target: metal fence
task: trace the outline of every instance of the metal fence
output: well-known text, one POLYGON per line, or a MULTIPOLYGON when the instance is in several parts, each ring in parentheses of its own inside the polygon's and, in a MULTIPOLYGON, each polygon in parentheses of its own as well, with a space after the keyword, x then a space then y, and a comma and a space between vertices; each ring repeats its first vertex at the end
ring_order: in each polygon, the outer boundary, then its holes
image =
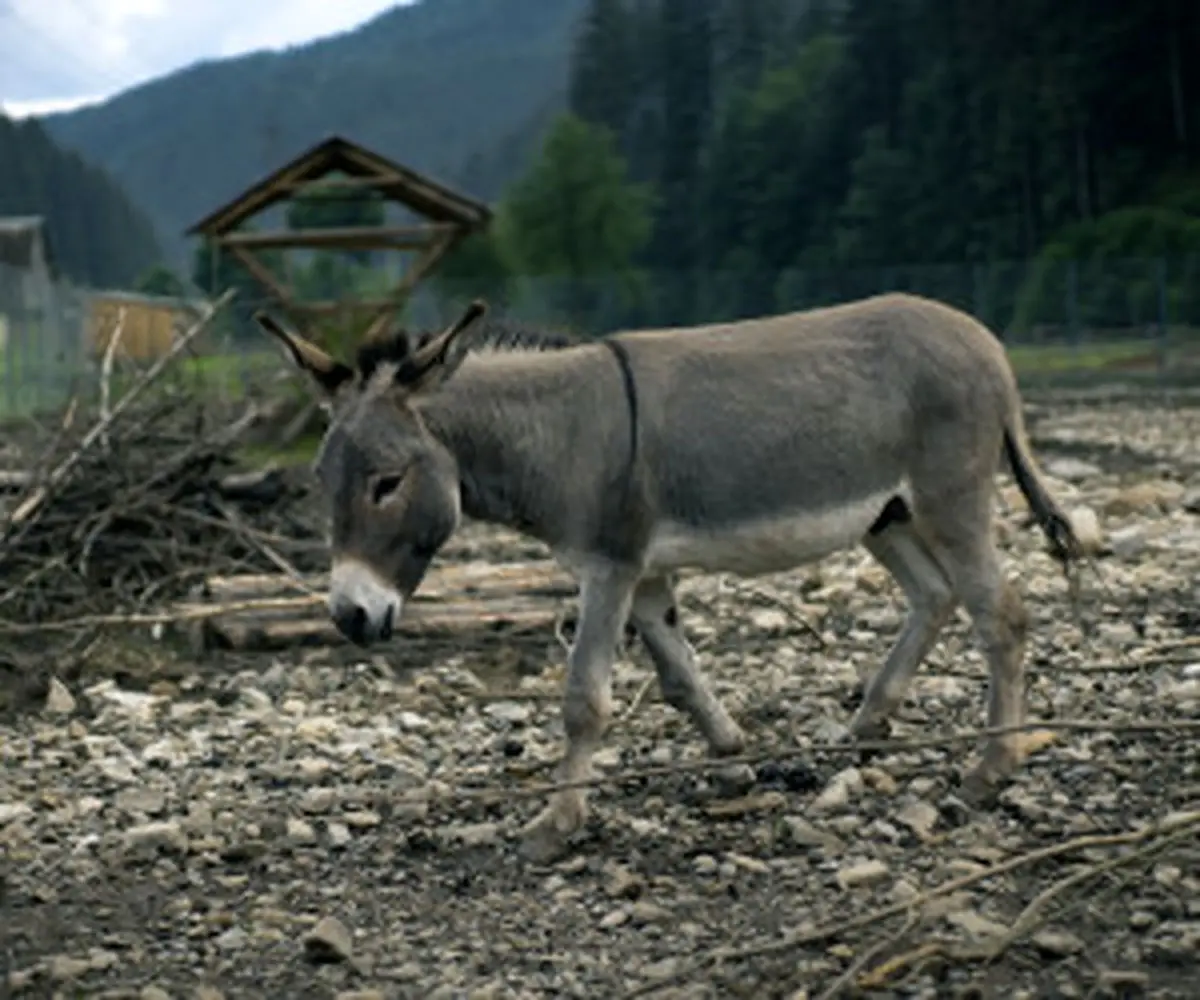
POLYGON ((86 352, 84 342, 85 298, 81 292, 66 283, 54 281, 46 274, 0 265, 0 415, 12 417, 55 408, 69 398, 73 382, 83 373, 86 352))
MULTIPOLYGON (((880 292, 902 290, 937 298, 977 315, 1002 337, 1023 381, 1099 381, 1200 382, 1200 258, 1053 261, 850 269, 824 268, 793 269, 771 275, 755 271, 690 274, 630 274, 582 280, 526 276, 485 286, 436 282, 421 287, 408 304, 407 321, 420 329, 446 322, 469 299, 483 294, 499 313, 530 323, 572 328, 585 335, 623 328, 723 321, 830 304, 880 292)), ((0 418, 55 410, 73 395, 88 394, 97 386, 100 362, 93 304, 97 293, 0 266, 0 418)), ((182 369, 200 377, 208 390, 236 397, 254 391, 283 370, 277 349, 249 321, 253 309, 263 304, 238 297, 235 309, 195 344, 182 369)))

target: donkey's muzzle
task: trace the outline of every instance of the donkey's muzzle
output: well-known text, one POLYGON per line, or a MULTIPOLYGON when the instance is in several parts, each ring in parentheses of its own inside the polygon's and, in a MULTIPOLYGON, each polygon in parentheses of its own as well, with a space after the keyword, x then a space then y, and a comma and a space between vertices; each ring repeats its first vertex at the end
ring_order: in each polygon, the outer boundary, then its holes
POLYGON ((388 607, 379 621, 373 622, 364 608, 360 605, 346 604, 338 607, 331 615, 338 630, 349 640, 357 645, 365 647, 373 643, 390 639, 394 631, 395 617, 393 609, 388 607))

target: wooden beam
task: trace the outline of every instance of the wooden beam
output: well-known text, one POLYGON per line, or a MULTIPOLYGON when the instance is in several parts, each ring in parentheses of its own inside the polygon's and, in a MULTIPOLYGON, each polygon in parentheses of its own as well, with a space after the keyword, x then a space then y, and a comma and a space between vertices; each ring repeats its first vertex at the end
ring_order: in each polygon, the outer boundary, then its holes
POLYGON ((238 245, 232 245, 227 248, 238 259, 254 278, 262 284, 282 302, 287 303, 292 297, 293 293, 289 286, 275 275, 247 249, 238 245))
POLYGON ((419 282, 431 272, 453 247, 466 237, 467 233, 458 227, 453 227, 437 242, 429 245, 410 270, 405 274, 393 289, 393 297, 402 300, 410 294, 419 282))
POLYGON ((393 298, 379 299, 365 299, 352 298, 341 300, 320 300, 290 303, 291 308, 311 314, 327 314, 342 311, 358 313, 370 311, 377 315, 383 312, 398 310, 404 303, 393 298))
POLYGON ((272 248, 368 250, 373 249, 424 249, 459 228, 454 224, 430 223, 416 226, 366 227, 342 227, 322 229, 256 231, 229 233, 219 237, 219 241, 229 246, 261 249, 272 248))

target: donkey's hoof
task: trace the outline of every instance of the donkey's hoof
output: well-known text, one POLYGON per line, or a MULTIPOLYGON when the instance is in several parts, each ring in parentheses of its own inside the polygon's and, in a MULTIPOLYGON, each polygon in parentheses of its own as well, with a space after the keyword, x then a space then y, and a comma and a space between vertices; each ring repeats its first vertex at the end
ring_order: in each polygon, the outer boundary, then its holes
POLYGON ((1008 775, 982 764, 967 770, 960 781, 959 796, 964 803, 976 810, 990 810, 996 806, 1000 793, 1008 782, 1008 775))
POLYGON ((848 738, 857 743, 883 741, 890 738, 892 729, 889 719, 883 716, 867 717, 860 713, 854 717, 848 728, 848 738))
POLYGON ((745 752, 748 742, 745 732, 735 723, 730 722, 728 726, 721 729, 711 739, 708 746, 710 757, 721 758, 739 756, 745 752))
POLYGON ((538 865, 551 864, 563 858, 569 852, 569 841, 574 829, 563 822, 563 818, 555 811, 548 808, 523 829, 520 842, 519 853, 525 860, 538 865))

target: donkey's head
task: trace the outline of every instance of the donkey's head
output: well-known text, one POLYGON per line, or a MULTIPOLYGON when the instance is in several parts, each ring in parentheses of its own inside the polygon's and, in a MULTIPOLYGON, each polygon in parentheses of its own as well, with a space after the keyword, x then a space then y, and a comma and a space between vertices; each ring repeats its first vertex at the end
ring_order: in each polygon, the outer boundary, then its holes
POLYGON ((439 335, 418 340, 399 333, 385 338, 382 319, 364 337, 354 368, 339 362, 308 341, 288 331, 265 313, 255 315, 260 325, 283 344, 294 363, 309 375, 328 399, 331 418, 313 466, 331 512, 331 572, 328 608, 336 627, 351 641, 364 646, 390 637, 406 601, 420 583, 433 556, 455 530, 461 517, 458 470, 454 457, 427 429, 413 403, 418 395, 434 390, 455 372, 467 352, 455 349, 459 338, 486 313, 486 305, 478 301, 471 304, 460 319, 439 335))

